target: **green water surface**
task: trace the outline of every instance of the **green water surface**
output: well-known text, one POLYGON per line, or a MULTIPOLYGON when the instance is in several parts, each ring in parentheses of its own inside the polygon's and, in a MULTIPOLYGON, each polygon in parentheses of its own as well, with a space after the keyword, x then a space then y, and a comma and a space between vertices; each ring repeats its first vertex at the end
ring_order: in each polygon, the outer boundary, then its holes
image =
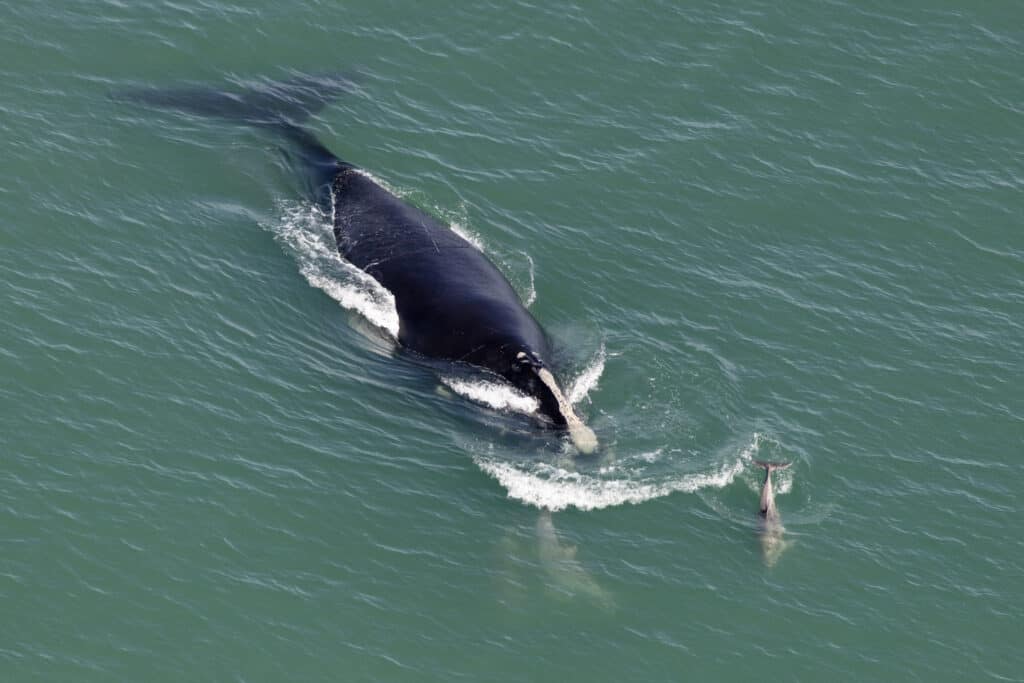
POLYGON ((0 681, 1024 681, 1024 539, 1019 527, 1024 443, 1024 7, 1011 3, 768 2, 611 5, 251 2, 216 0, 138 3, 61 1, 0 4, 0 377, 0 681), (304 74, 358 74, 359 90, 327 106, 309 125, 331 150, 476 240, 512 281, 559 348, 559 375, 580 388, 578 410, 603 443, 599 455, 586 459, 526 417, 457 396, 437 373, 396 350, 344 297, 367 292, 321 248, 324 231, 270 133, 111 101, 112 89, 198 82, 226 84, 304 74), (764 547, 755 522, 760 479, 752 458, 795 461, 777 480, 785 544, 764 547))

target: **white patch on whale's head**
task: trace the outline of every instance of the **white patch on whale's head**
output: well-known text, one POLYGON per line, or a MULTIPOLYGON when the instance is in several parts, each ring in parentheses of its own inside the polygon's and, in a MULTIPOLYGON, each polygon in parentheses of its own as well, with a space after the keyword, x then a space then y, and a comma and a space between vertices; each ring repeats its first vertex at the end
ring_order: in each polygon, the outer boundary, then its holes
POLYGON ((512 373, 513 383, 539 400, 541 409, 555 420, 558 425, 564 425, 573 443, 581 453, 588 454, 596 450, 598 443, 594 432, 582 422, 576 414, 569 399, 565 396, 551 372, 546 368, 542 360, 532 350, 526 349, 517 351, 514 357, 512 373))
POLYGON ((580 420, 573 409, 571 404, 562 393, 550 371, 541 366, 535 369, 537 376, 551 393, 557 403, 559 412, 565 421, 570 438, 578 450, 585 455, 591 453, 597 448, 598 444, 595 433, 580 420))

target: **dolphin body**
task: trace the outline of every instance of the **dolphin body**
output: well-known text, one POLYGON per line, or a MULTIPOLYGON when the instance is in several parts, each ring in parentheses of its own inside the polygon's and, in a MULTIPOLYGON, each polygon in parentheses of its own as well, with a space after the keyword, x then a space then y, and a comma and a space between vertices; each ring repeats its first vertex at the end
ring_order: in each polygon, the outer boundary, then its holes
POLYGON ((558 595, 564 598, 584 597, 605 609, 613 609, 615 604, 614 597, 596 581, 576 557, 577 551, 576 546, 562 543, 553 521, 553 516, 550 510, 542 510, 536 524, 536 531, 540 564, 550 579, 549 587, 558 595))
POLYGON ((551 354, 546 335, 502 273, 478 249, 430 215, 406 203, 354 166, 331 153, 305 126, 305 122, 326 103, 355 87, 348 78, 299 75, 283 82, 263 81, 241 83, 239 88, 224 90, 206 86, 175 88, 138 87, 111 93, 118 99, 215 118, 270 131, 287 142, 286 153, 301 175, 311 199, 331 218, 339 254, 377 280, 394 295, 400 326, 398 344, 428 358, 468 364, 500 376, 538 401, 541 415, 552 425, 566 431, 579 451, 586 454, 598 448, 594 432, 579 419, 548 366, 551 354))
POLYGON ((771 462, 755 460, 754 464, 766 470, 761 493, 759 512, 760 523, 759 527, 760 539, 764 561, 767 566, 773 566, 778 560, 790 543, 784 539, 784 528, 775 501, 771 477, 773 471, 787 468, 793 463, 787 462, 771 462))

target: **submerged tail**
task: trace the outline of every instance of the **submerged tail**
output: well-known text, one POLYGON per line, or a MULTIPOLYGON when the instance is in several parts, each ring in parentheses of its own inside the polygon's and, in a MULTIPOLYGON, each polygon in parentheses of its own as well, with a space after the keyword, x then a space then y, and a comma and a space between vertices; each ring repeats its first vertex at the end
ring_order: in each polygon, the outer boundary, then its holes
POLYGON ((252 126, 276 128, 288 124, 300 126, 327 104, 345 93, 355 91, 355 85, 351 78, 339 75, 319 75, 297 74, 289 78, 277 81, 267 79, 231 81, 228 88, 200 84, 181 87, 160 87, 146 86, 122 88, 111 92, 111 97, 117 100, 134 102, 252 126))
POLYGON ((327 149, 303 124, 329 103, 345 93, 353 92, 357 87, 349 76, 297 74, 285 80, 276 81, 267 79, 230 82, 228 86, 192 85, 168 88, 147 86, 124 88, 111 92, 111 98, 230 122, 269 130, 283 137, 288 143, 294 161, 303 168, 314 196, 319 199, 324 189, 339 169, 348 165, 327 149))

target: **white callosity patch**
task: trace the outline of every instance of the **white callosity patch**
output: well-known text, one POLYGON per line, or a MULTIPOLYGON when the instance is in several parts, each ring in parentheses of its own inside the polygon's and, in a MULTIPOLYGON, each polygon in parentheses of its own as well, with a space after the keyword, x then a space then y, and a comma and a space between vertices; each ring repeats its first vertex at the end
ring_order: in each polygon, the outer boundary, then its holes
POLYGON ((581 453, 588 454, 593 452, 598 446, 597 438, 593 431, 582 422, 575 413, 570 402, 564 396, 558 386, 552 374, 545 368, 540 368, 537 372, 539 378, 553 394, 558 404, 560 412, 566 421, 566 426, 571 439, 576 447, 581 453))

